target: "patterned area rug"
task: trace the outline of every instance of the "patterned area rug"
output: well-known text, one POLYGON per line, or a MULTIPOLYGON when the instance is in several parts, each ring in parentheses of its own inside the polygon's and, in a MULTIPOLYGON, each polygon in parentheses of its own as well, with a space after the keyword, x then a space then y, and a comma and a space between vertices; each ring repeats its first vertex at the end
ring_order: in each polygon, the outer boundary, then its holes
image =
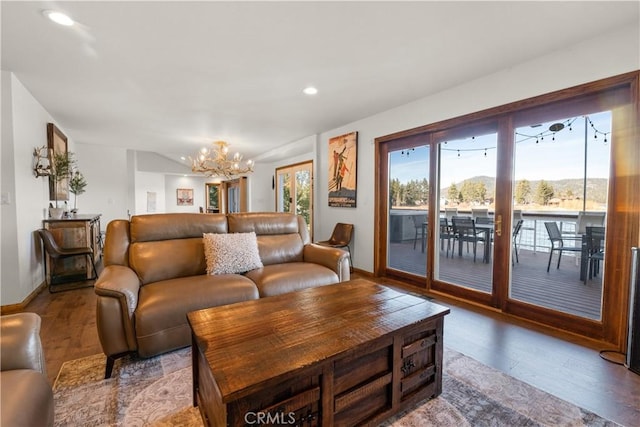
MULTIPOLYGON (((192 407, 191 354, 188 348, 150 359, 123 358, 116 362, 112 378, 103 380, 105 359, 102 354, 67 362, 63 365, 54 385, 56 426, 155 426, 203 426, 197 407, 192 407)), ((614 426, 618 425, 509 376, 450 349, 445 349, 444 358, 443 393, 438 398, 423 402, 383 423, 384 427, 416 427, 435 426, 439 427, 484 426, 614 426)))

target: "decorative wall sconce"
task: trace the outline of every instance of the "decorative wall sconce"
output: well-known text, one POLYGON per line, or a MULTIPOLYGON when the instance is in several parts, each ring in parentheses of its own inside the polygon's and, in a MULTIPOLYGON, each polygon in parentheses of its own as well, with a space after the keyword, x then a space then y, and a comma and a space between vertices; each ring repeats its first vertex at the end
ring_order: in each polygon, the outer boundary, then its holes
POLYGON ((46 176, 50 176, 52 173, 52 166, 53 150, 45 146, 41 146, 43 147, 34 148, 33 157, 34 155, 34 173, 36 177, 46 176))

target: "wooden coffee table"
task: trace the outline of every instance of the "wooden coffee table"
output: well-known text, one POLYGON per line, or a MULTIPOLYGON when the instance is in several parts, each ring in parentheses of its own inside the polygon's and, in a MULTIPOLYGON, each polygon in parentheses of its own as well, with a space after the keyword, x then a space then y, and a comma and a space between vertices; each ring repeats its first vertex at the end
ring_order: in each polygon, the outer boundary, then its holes
POLYGON ((374 425, 420 400, 440 395, 442 387, 443 322, 449 309, 422 298, 365 280, 358 279, 334 285, 308 289, 272 297, 192 312, 187 315, 193 336, 193 372, 194 406, 198 406, 205 424, 214 426, 277 425, 341 426, 374 425))

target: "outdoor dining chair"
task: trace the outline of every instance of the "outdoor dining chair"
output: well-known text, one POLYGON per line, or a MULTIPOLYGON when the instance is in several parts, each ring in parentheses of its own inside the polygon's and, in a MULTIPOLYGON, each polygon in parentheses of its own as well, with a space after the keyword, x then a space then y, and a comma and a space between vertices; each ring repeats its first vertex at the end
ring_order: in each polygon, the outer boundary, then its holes
MULTIPOLYGON (((475 222, 472 218, 462 217, 452 217, 453 231, 455 236, 454 247, 455 249, 455 241, 458 240, 458 246, 459 256, 462 256, 462 243, 467 241, 467 252, 469 249, 469 243, 471 243, 473 248, 474 262, 476 261, 477 243, 480 242, 486 243, 482 233, 478 233, 475 226, 475 222)), ((486 260, 483 254, 483 261, 487 261, 486 260)))
POLYGON ((474 218, 476 224, 493 224, 494 222, 493 218, 491 217, 486 216, 484 217, 481 216, 479 217, 474 218))
POLYGON ((598 275, 599 270, 600 261, 604 261, 604 249, 605 227, 596 227, 586 226, 586 251, 588 255, 587 268, 588 275, 585 275, 584 282, 586 284, 588 279, 598 275))
POLYGON ((441 244, 441 250, 444 250, 444 242, 447 241, 446 257, 448 257, 451 246, 451 242, 455 237, 455 235, 446 217, 441 217, 439 223, 439 236, 441 244))
POLYGON ((562 236, 560 231, 556 222, 552 221, 553 222, 545 222, 544 224, 551 242, 551 248, 549 254, 549 258, 547 272, 549 272, 552 257, 554 252, 558 252, 558 257, 557 268, 559 269, 561 258, 563 252, 571 252, 578 253, 582 252, 581 246, 565 246, 565 240, 575 241, 578 239, 573 238, 569 238, 562 236))
POLYGON ((512 241, 514 256, 512 256, 512 265, 514 265, 514 257, 516 262, 520 263, 519 262, 518 253, 518 246, 517 248, 518 238, 522 227, 523 221, 524 223, 523 219, 518 219, 515 226, 514 225, 512 236, 512 241))
POLYGON ((427 215, 412 215, 411 218, 414 226, 415 232, 414 236, 413 249, 415 250, 418 237, 420 235, 421 242, 422 252, 424 252, 426 239, 426 229, 427 215))

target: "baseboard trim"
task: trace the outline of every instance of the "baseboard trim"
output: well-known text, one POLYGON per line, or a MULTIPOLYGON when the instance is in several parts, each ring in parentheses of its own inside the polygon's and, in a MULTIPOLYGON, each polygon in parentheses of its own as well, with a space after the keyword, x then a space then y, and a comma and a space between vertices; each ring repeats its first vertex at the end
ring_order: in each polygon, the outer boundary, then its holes
POLYGON ((25 311, 29 303, 41 292, 48 288, 45 280, 40 285, 25 298, 22 302, 15 304, 0 306, 0 315, 13 314, 25 311))

